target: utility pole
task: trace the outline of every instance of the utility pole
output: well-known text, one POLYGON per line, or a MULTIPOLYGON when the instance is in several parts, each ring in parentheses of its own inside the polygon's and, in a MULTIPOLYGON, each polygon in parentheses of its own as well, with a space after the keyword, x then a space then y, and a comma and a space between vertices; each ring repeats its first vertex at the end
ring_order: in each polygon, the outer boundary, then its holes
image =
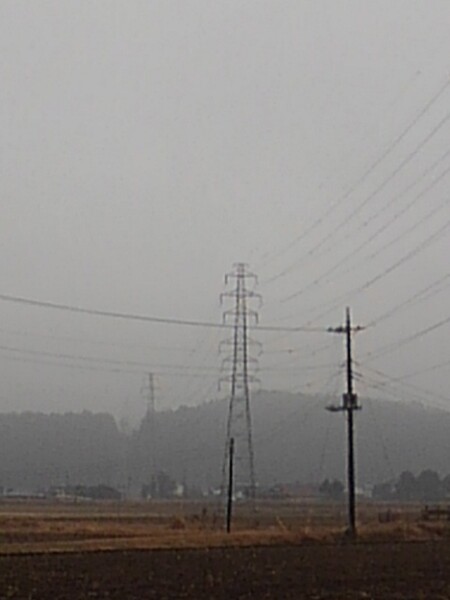
POLYGON ((231 530, 233 495, 233 480, 234 458, 234 438, 230 438, 229 455, 228 480, 228 492, 227 505, 226 526, 226 530, 229 534, 231 530))
POLYGON ((250 305, 256 301, 261 303, 261 296, 248 287, 247 283, 251 280, 256 284, 256 276, 248 270, 247 265, 243 263, 236 263, 232 272, 225 276, 225 285, 232 281, 236 283, 232 289, 222 294, 220 298, 222 303, 227 300, 233 302, 233 307, 223 313, 224 322, 233 321, 233 334, 231 338, 222 342, 219 346, 219 352, 232 350, 222 361, 222 369, 231 371, 219 380, 219 389, 223 383, 228 384, 229 394, 229 406, 227 424, 225 450, 222 472, 222 497, 225 493, 227 465, 229 461, 231 448, 233 448, 235 462, 236 480, 235 486, 237 490, 244 493, 254 504, 256 490, 250 400, 250 385, 258 381, 255 375, 258 365, 257 359, 250 355, 249 348, 259 347, 258 343, 253 341, 249 335, 249 326, 258 322, 258 314, 250 305))
POLYGON ((342 405, 333 405, 326 408, 333 412, 340 412, 345 411, 347 415, 347 466, 348 500, 348 532, 351 537, 356 537, 356 489, 355 466, 354 429, 354 411, 362 409, 358 402, 357 394, 354 391, 353 376, 352 339, 352 333, 360 331, 364 328, 357 326, 352 328, 350 310, 347 306, 346 313, 345 325, 334 328, 329 328, 328 332, 343 334, 345 335, 346 356, 346 383, 347 391, 343 395, 343 401, 342 405))

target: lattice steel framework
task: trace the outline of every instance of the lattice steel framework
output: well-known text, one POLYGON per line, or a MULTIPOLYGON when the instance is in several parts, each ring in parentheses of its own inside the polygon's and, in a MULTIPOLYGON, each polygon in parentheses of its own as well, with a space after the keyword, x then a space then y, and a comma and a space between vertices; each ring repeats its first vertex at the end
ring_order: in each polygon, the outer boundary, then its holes
POLYGON ((219 352, 229 354, 223 358, 222 365, 223 371, 227 370, 228 374, 220 378, 219 386, 228 385, 229 401, 224 458, 222 473, 222 493, 224 493, 230 445, 230 439, 234 438, 235 450, 235 489, 254 501, 256 491, 254 455, 250 399, 251 385, 259 382, 256 376, 258 369, 258 361, 256 357, 261 353, 261 345, 249 336, 249 328, 258 322, 258 314, 254 308, 255 302, 260 308, 262 297, 253 290, 257 282, 256 275, 249 271, 246 263, 235 263, 232 271, 225 276, 225 285, 233 284, 233 288, 221 294, 221 303, 232 303, 232 307, 224 311, 223 316, 224 322, 232 322, 233 326, 232 337, 220 343, 219 352))

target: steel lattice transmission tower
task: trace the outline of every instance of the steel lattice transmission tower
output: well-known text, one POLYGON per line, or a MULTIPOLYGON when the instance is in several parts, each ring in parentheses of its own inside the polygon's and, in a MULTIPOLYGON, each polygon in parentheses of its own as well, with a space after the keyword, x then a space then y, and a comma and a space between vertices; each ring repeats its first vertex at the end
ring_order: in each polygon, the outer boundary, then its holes
POLYGON ((254 355, 260 353, 261 345, 249 337, 249 327, 258 322, 258 314, 254 308, 256 302, 259 307, 263 299, 253 289, 257 282, 256 275, 250 272, 245 263, 235 263, 232 271, 225 276, 225 285, 233 284, 233 288, 221 294, 221 303, 228 302, 232 306, 223 313, 224 322, 233 324, 232 337, 220 343, 219 352, 228 354, 222 361, 223 370, 229 373, 220 378, 219 387, 224 384, 228 385, 229 399, 225 449, 222 473, 222 493, 224 493, 227 467, 230 449, 230 440, 234 438, 234 446, 236 490, 242 492, 253 501, 255 497, 255 472, 250 401, 250 386, 257 382, 256 373, 258 369, 258 361, 254 355))
POLYGON ((157 462, 156 419, 156 392, 155 377, 153 373, 148 373, 141 390, 146 402, 146 410, 142 426, 144 451, 143 464, 148 464, 146 459, 150 453, 151 479, 154 488, 158 473, 157 462))
POLYGON ((145 418, 149 419, 153 418, 156 411, 155 388, 155 378, 153 373, 149 373, 144 384, 142 385, 141 391, 145 396, 147 402, 146 409, 146 413, 145 418))

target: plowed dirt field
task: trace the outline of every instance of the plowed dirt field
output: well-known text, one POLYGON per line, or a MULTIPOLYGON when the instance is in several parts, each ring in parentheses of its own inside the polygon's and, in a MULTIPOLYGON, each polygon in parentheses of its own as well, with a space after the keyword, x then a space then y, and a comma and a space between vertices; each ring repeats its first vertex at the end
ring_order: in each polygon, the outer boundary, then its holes
POLYGON ((332 544, 319 543, 294 546, 200 549, 192 550, 154 550, 14 555, 0 556, 0 598, 27 600, 71 600, 104 599, 124 600, 223 599, 323 600, 327 599, 426 600, 450 599, 450 541, 332 544))

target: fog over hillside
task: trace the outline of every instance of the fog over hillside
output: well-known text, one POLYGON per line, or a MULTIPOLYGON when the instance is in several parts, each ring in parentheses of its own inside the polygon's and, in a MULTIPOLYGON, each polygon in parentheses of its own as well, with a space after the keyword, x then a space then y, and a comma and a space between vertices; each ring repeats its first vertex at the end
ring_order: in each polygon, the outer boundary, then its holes
MULTIPOLYGON (((155 427, 145 418, 137 430, 127 433, 121 432, 111 415, 84 412, 80 414, 48 415, 33 413, 0 415, 0 485, 22 489, 33 489, 52 485, 105 483, 124 489, 128 486, 138 489, 150 481, 153 464, 178 481, 206 489, 219 485, 224 450, 227 401, 214 401, 195 407, 184 407, 157 413, 155 427), (151 434, 154 429, 155 435, 152 443, 151 434)), ((327 477, 344 479, 345 459, 345 424, 342 415, 327 412, 324 407, 335 399, 271 392, 261 392, 253 397, 253 425, 257 478, 261 486, 284 482, 318 482, 327 477)), ((450 462, 450 445, 449 441, 450 413, 412 403, 396 403, 362 398, 363 409, 356 415, 357 459, 360 485, 396 478, 403 469, 415 472, 430 468, 446 475, 450 462)))
MULTIPOLYGON (((253 397, 252 406, 256 469, 258 481, 263 484, 288 481, 317 482, 326 477, 345 478, 345 445, 346 437, 344 416, 326 411, 326 405, 336 402, 336 398, 323 398, 273 392, 261 392, 253 397)), ((358 472, 361 485, 392 478, 405 469, 415 472, 429 467, 447 473, 450 456, 450 445, 448 434, 450 423, 450 412, 413 403, 392 402, 361 398, 363 409, 357 413, 356 419, 358 472)), ((217 480, 217 469, 223 458, 227 403, 219 401, 192 408, 182 408, 158 415, 158 430, 161 436, 161 465, 180 477, 184 475, 197 482, 211 483, 217 480)))

